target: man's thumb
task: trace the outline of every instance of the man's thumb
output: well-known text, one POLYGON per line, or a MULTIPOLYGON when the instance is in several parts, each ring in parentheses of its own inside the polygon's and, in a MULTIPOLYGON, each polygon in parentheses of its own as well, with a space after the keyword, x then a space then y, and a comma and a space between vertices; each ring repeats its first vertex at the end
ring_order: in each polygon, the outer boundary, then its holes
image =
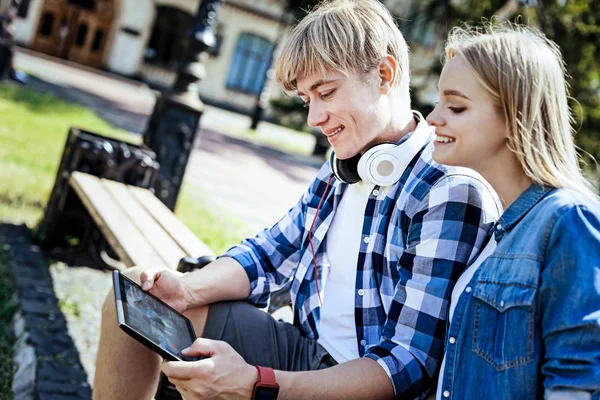
POLYGON ((197 356, 201 355, 206 357, 210 357, 215 351, 215 345, 216 341, 209 339, 201 338, 197 338, 191 346, 183 350, 182 349, 182 354, 188 356, 197 356))

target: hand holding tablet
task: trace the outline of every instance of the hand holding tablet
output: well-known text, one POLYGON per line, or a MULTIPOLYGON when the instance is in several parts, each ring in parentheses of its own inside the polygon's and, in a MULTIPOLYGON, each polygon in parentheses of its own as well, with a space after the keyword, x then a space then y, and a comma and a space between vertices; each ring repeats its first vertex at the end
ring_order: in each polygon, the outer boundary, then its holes
POLYGON ((194 361, 202 357, 187 357, 180 354, 182 350, 192 345, 196 337, 191 321, 171 307, 153 295, 142 290, 140 286, 117 271, 113 271, 113 281, 117 313, 118 325, 122 330, 166 359, 172 361, 194 361))

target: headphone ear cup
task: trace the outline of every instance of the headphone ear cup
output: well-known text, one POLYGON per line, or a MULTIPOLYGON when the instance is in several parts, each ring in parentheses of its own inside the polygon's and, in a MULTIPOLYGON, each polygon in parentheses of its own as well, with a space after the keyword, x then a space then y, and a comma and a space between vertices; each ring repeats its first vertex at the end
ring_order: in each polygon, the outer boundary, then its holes
POLYGON ((351 184, 359 182, 361 180, 360 176, 358 172, 358 163, 361 157, 360 154, 345 160, 341 160, 336 157, 334 152, 332 150, 330 157, 330 164, 333 172, 336 177, 341 181, 345 183, 351 184))
POLYGON ((394 184, 399 179, 402 172, 399 167, 397 158, 393 155, 393 150, 399 148, 395 143, 383 142, 372 147, 363 154, 357 166, 358 173, 362 181, 379 186, 388 186, 394 184))

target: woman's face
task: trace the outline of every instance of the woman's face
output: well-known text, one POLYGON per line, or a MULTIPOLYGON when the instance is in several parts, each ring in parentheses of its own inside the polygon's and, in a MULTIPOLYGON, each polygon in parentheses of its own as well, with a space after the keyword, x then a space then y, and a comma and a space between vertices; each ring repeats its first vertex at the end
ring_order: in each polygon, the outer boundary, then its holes
POLYGON ((430 125, 435 126, 436 137, 433 157, 435 161, 442 164, 468 167, 481 173, 490 171, 502 166, 503 160, 512 155, 507 145, 507 126, 503 115, 495 106, 491 98, 483 89, 461 56, 456 56, 446 63, 441 74, 438 90, 440 98, 434 110, 428 115, 427 120, 430 125))

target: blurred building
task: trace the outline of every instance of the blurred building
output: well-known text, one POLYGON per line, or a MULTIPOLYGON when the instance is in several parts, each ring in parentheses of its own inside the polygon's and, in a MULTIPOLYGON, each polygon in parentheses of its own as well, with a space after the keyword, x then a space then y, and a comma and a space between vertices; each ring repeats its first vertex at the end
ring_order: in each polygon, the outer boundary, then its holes
MULTIPOLYGON (((20 0, 15 28, 15 37, 19 45, 44 53, 92 67, 105 69, 123 75, 139 78, 158 86, 167 87, 174 83, 176 62, 181 56, 187 31, 198 8, 199 0, 20 0)), ((219 9, 218 42, 206 64, 207 78, 201 82, 200 92, 209 101, 247 112, 252 110, 261 91, 270 62, 274 44, 281 33, 280 22, 283 11, 283 2, 276 0, 226 0, 219 9)), ((0 5, 6 8, 13 0, 0 0, 0 5)), ((274 86, 273 91, 279 96, 279 91, 274 86)))
MULTIPOLYGON (((104 69, 123 75, 138 78, 160 87, 168 87, 175 81, 176 62, 182 54, 185 38, 199 4, 199 0, 0 0, 0 6, 5 8, 11 4, 18 4, 18 17, 15 24, 15 37, 19 45, 44 53, 92 67, 104 69)), ((285 35, 286 27, 282 17, 285 2, 281 0, 227 0, 222 4, 218 17, 218 42, 206 64, 208 78, 201 82, 200 93, 209 102, 251 114, 263 87, 277 39, 285 35)), ((435 90, 435 82, 429 82, 428 73, 432 61, 437 55, 435 32, 411 16, 420 2, 416 0, 383 0, 389 9, 399 17, 399 24, 411 43, 411 64, 413 85, 424 102, 428 102, 430 89, 435 90)), ((270 97, 280 97, 281 93, 277 85, 269 85, 266 91, 270 97)))

